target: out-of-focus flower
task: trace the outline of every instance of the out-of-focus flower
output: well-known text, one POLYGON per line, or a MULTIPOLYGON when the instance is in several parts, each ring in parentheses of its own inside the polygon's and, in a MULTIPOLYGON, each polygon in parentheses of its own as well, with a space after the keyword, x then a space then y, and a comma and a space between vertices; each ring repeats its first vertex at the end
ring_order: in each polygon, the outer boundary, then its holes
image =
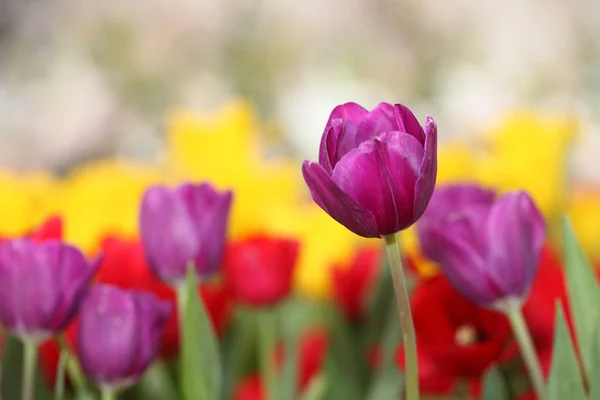
POLYGON ((298 263, 295 273, 295 288, 302 294, 314 300, 321 300, 331 297, 332 279, 331 269, 336 265, 348 265, 356 247, 365 244, 367 240, 355 235, 330 217, 313 202, 300 204, 296 206, 278 210, 274 218, 268 222, 267 231, 273 234, 298 238, 301 245, 298 263), (335 246, 330 245, 335 242, 335 246))
POLYGON ((135 236, 138 232, 139 205, 143 194, 148 186, 165 180, 162 174, 150 166, 138 165, 117 161, 107 161, 87 164, 75 170, 61 182, 52 199, 53 209, 58 213, 63 216, 65 225, 65 240, 78 245, 86 252, 96 251, 99 244, 104 237, 110 234, 117 234, 127 236, 135 236))
MULTIPOLYGON (((326 331, 319 329, 312 329, 303 334, 300 341, 299 353, 298 378, 299 390, 302 391, 308 387, 312 379, 321 371, 329 346, 329 337, 326 331)), ((285 358, 284 345, 280 343, 276 349, 275 358, 276 364, 281 367, 285 358)))
POLYGON ((15 335, 25 339, 41 340, 56 334, 66 327, 77 311, 83 298, 100 259, 90 264, 77 248, 57 241, 35 243, 29 239, 15 239, 4 242, 0 247, 0 305, 0 319, 6 329, 15 335))
POLYGON ((531 113, 521 112, 509 115, 496 126, 491 129, 490 146, 490 153, 479 161, 476 171, 480 182, 502 191, 522 189, 530 193, 544 214, 550 218, 556 217, 563 213, 566 207, 569 192, 567 154, 577 128, 574 123, 566 118, 538 115, 531 113), (545 178, 541 180, 538 171, 544 171, 545 178))
POLYGON ((163 281, 175 284, 185 279, 187 267, 192 261, 199 277, 208 277, 214 274, 219 266, 224 251, 229 213, 233 195, 230 191, 219 193, 208 182, 198 185, 184 184, 173 190, 163 186, 155 186, 147 190, 142 200, 140 215, 140 233, 145 252, 152 269, 163 281))
MULTIPOLYGON (((95 280, 107 284, 126 290, 132 290, 152 293, 161 299, 169 302, 173 305, 172 310, 163 335, 160 352, 163 357, 170 357, 178 353, 179 345, 179 327, 177 311, 175 304, 176 295, 174 290, 168 285, 160 280, 150 269, 145 258, 141 242, 137 239, 128 239, 114 236, 105 238, 101 243, 101 248, 103 259, 98 268, 95 280)), ((232 304, 230 296, 222 282, 206 282, 199 285, 199 291, 217 334, 221 337, 224 333, 230 321, 232 313, 232 304)), ((51 340, 44 343, 39 350, 44 374, 50 383, 54 383, 60 350, 55 341, 51 340)), ((69 344, 74 345, 77 331, 77 319, 68 326, 65 332, 69 344)))
POLYGON ((47 201, 49 194, 53 192, 55 184, 53 177, 49 174, 41 172, 21 175, 11 173, 10 171, 0 169, 0 204, 0 219, 2 223, 0 227, 0 236, 7 237, 13 237, 23 235, 30 231, 40 224, 47 216, 49 212, 50 203, 47 201))
MULTIPOLYGON (((447 394, 457 379, 473 379, 478 381, 487 368, 500 358, 505 345, 510 336, 510 326, 504 314, 482 308, 470 302, 459 294, 443 274, 433 278, 420 281, 412 294, 411 305, 416 332, 418 337, 420 377, 424 393, 439 394, 447 394)), ((397 360, 402 369, 404 360, 403 348, 399 347, 397 360)))
POLYGON ((295 160, 266 160, 261 153, 257 133, 259 129, 256 123, 253 110, 246 104, 240 101, 234 101, 225 105, 211 115, 204 115, 183 111, 178 111, 172 115, 169 122, 167 148, 167 167, 172 174, 180 179, 193 180, 209 180, 219 187, 229 187, 235 192, 236 200, 233 204, 230 227, 232 237, 238 237, 263 231, 272 221, 278 224, 277 217, 272 214, 283 208, 289 210, 297 203, 302 187, 295 160))
POLYGON ((576 189, 572 192, 570 204, 568 210, 568 215, 581 245, 593 261, 600 261, 600 187, 585 187, 576 189))
POLYGON ((332 271, 332 288, 335 300, 342 312, 352 321, 357 321, 362 317, 366 303, 376 277, 378 268, 381 262, 381 249, 377 247, 366 247, 358 251, 353 258, 349 266, 335 266, 332 271))
POLYGON ((257 375, 251 375, 238 382, 234 390, 233 400, 263 400, 265 397, 263 385, 259 376, 257 375))
POLYGON ((140 292, 126 291, 107 285, 96 285, 82 303, 79 318, 79 328, 77 342, 77 353, 84 371, 95 383, 105 386, 116 387, 133 384, 141 377, 158 352, 164 328, 173 305, 157 299, 154 295, 140 292))
POLYGON ((540 253, 544 242, 545 230, 544 220, 529 196, 523 192, 512 192, 502 196, 491 206, 481 205, 475 206, 469 205, 446 215, 441 223, 429 226, 421 231, 422 243, 427 243, 424 249, 430 258, 438 262, 455 288, 471 301, 485 307, 504 308, 515 302, 521 304, 529 292, 537 270, 540 253))
POLYGON ((409 227, 423 214, 434 189, 437 166, 437 128, 433 119, 428 117, 423 128, 409 109, 399 104, 393 106, 387 103, 381 103, 370 112, 355 103, 347 103, 335 108, 332 112, 324 132, 319 153, 319 163, 303 162, 302 171, 314 201, 337 221, 356 234, 365 237, 379 237, 395 233, 409 227))
MULTIPOLYGON (((51 240, 61 240, 63 236, 62 233, 62 228, 63 224, 61 216, 50 216, 47 220, 43 221, 41 225, 29 232, 27 232, 25 236, 35 242, 41 242, 51 240)), ((0 244, 9 239, 0 236, 0 244)))
POLYGON ((227 247, 223 263, 223 271, 226 284, 233 298, 243 304, 255 307, 266 307, 275 305, 287 297, 292 288, 294 270, 297 264, 299 249, 299 243, 292 239, 264 236, 253 236, 246 239, 230 243, 227 247))

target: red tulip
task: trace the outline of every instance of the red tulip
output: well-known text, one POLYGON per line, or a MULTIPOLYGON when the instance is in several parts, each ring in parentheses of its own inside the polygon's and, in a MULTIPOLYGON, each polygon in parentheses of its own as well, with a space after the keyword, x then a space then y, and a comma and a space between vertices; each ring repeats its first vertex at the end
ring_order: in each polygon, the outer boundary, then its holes
MULTIPOLYGON (((510 337, 510 327, 504 315, 477 306, 462 297, 450 284, 445 276, 440 275, 433 278, 419 282, 413 293, 411 303, 415 328, 418 339, 420 373, 421 385, 424 393, 444 394, 446 390, 451 390, 455 381, 464 380, 477 382, 488 367, 499 359, 507 341, 510 337)), ((402 369, 404 360, 402 347, 398 352, 398 361, 402 369)))
POLYGON ((255 236, 250 238, 230 243, 225 252, 223 270, 226 284, 234 299, 249 306, 260 307, 272 306, 285 298, 291 292, 293 274, 298 259, 299 245, 297 241, 284 238, 261 236, 255 236))
POLYGON ((349 266, 343 267, 336 266, 332 270, 332 286, 334 298, 339 307, 350 320, 355 321, 360 320, 364 311, 364 306, 373 284, 376 277, 376 271, 381 259, 381 253, 379 247, 370 247, 359 250, 351 261, 349 266))
POLYGON ((238 383, 234 391, 233 400, 261 400, 265 399, 263 386, 259 376, 257 375, 252 375, 245 378, 238 383))
MULTIPOLYGON (((63 224, 61 216, 52 216, 47 219, 39 226, 33 230, 24 235, 24 236, 28 237, 35 242, 50 240, 61 240, 63 236, 63 224)), ((4 237, 0 236, 0 244, 5 241, 9 237, 4 237)))

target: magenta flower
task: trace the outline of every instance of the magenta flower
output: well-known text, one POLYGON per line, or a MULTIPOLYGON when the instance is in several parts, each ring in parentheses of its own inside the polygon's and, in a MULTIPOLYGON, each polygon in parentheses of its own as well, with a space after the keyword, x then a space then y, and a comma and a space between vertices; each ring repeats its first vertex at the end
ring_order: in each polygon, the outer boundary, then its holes
POLYGON ((303 175, 314 201, 334 219, 356 234, 365 237, 379 237, 395 233, 411 226, 423 213, 431 197, 435 185, 437 168, 437 129, 434 119, 427 117, 424 130, 409 109, 399 104, 381 103, 370 112, 355 103, 346 103, 335 108, 331 113, 322 138, 319 155, 319 164, 305 161, 302 167, 303 175))
POLYGON ((41 340, 56 335, 66 327, 77 312, 81 301, 88 291, 89 284, 100 262, 100 258, 89 264, 82 253, 75 247, 56 241, 51 241, 36 243, 26 238, 5 241, 0 247, 0 320, 7 330, 24 340, 41 340))
POLYGON ((158 277, 167 282, 176 283, 185 280, 188 263, 194 263, 198 276, 207 277, 215 273, 219 266, 225 246, 227 227, 232 200, 232 192, 218 193, 208 182, 199 185, 185 184, 175 189, 170 189, 163 186, 155 186, 147 190, 142 200, 140 216, 140 233, 145 252, 150 265, 158 277))
POLYGON ((173 307, 169 302, 163 301, 148 293, 123 290, 112 286, 99 284, 92 289, 82 304, 79 316, 79 327, 77 341, 77 353, 84 371, 87 376, 102 387, 116 388, 131 385, 141 378, 146 369, 155 358, 159 349, 164 330, 173 307))
POLYGON ((475 197, 479 196, 479 202, 465 196, 453 211, 446 212, 447 206, 441 201, 432 201, 431 207, 442 207, 438 210, 431 209, 432 214, 445 215, 434 224, 419 230, 421 241, 428 244, 423 248, 426 254, 439 264, 453 286, 467 298, 480 306, 499 309, 505 309, 508 305, 521 304, 527 296, 537 271, 539 259, 545 236, 545 226, 543 218, 528 194, 521 192, 514 192, 503 195, 492 204, 486 204, 487 196, 484 191, 470 193, 475 197))

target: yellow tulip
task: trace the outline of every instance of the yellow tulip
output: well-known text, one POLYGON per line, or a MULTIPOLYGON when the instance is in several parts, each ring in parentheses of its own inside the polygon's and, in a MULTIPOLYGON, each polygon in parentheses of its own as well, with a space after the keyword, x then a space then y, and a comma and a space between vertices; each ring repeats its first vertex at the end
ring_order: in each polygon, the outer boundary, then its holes
POLYGON ((568 211, 568 216, 572 224, 579 241, 587 254, 595 261, 600 261, 600 187, 594 188, 580 188, 573 191, 570 204, 568 211))

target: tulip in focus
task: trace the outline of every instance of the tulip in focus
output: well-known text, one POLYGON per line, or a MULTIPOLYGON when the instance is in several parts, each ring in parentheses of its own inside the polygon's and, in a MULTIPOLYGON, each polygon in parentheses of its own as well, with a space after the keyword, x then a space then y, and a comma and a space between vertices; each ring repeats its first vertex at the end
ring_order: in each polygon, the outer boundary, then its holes
POLYGON ((246 305, 256 307, 266 307, 275 305, 285 298, 291 291, 295 267, 297 263, 299 251, 299 243, 294 240, 284 238, 261 236, 255 236, 250 238, 231 243, 227 248, 223 264, 223 270, 226 284, 234 300, 246 305))
POLYGON ((0 319, 4 327, 13 334, 26 341, 39 341, 55 335, 65 328, 77 312, 81 301, 87 292, 89 284, 101 259, 89 263, 77 248, 57 241, 51 241, 36 243, 29 239, 15 239, 4 242, 0 247, 0 319))
POLYGON ((139 380, 147 368, 157 355, 165 326, 172 309, 171 305, 148 293, 122 290, 112 286, 99 284, 93 288, 82 304, 79 317, 79 328, 77 342, 77 352, 85 374, 99 385, 102 390, 110 393, 132 384, 139 380))
POLYGON ((434 119, 427 117, 424 130, 409 109, 399 104, 381 103, 370 112, 355 103, 346 103, 335 108, 331 114, 323 135, 319 152, 319 163, 305 161, 301 169, 314 201, 333 218, 357 235, 375 238, 393 234, 409 227, 423 214, 433 192, 436 179, 437 128, 434 119))
POLYGON ((457 187, 448 187, 437 190, 426 214, 420 223, 419 233, 423 249, 429 257, 440 264, 444 272, 454 287, 468 299, 481 306, 495 308, 506 308, 510 302, 520 306, 527 296, 536 273, 545 235, 545 227, 543 217, 529 196, 523 192, 513 192, 504 195, 492 204, 491 199, 492 193, 466 185, 457 187))
POLYGON ((225 244, 229 214, 232 201, 232 192, 218 193, 208 182, 198 185, 184 184, 173 190, 163 186, 154 186, 147 190, 142 199, 140 215, 140 234, 147 258, 153 271, 165 282, 177 284, 185 280, 187 267, 192 262, 199 277, 206 278, 215 273, 220 263, 225 244))

